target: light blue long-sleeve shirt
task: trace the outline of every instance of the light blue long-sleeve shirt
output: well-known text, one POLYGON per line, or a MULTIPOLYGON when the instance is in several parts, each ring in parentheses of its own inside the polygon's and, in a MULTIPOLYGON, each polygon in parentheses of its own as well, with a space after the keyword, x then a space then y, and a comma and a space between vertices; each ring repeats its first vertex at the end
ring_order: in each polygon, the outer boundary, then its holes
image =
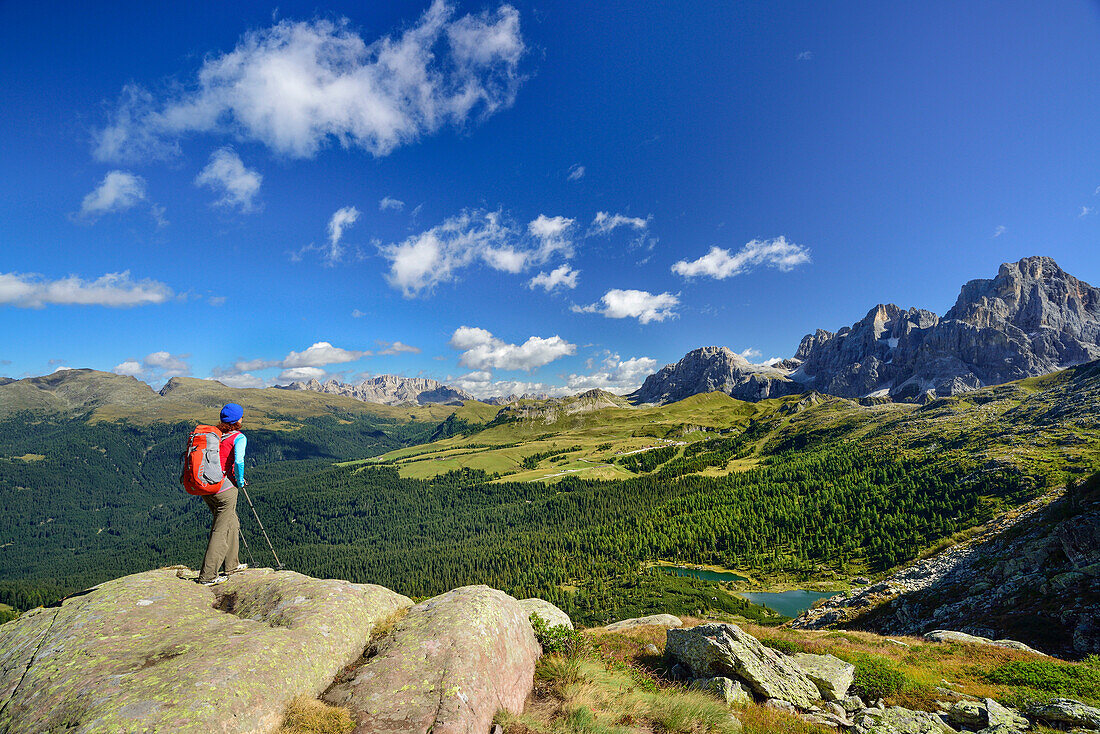
MULTIPOLYGON (((244 463, 247 443, 247 439, 243 433, 238 432, 233 439, 233 446, 232 450, 233 458, 233 466, 231 471, 227 472, 227 479, 233 483, 238 488, 244 486, 244 463)), ((224 486, 220 491, 225 491, 229 486, 224 486)))

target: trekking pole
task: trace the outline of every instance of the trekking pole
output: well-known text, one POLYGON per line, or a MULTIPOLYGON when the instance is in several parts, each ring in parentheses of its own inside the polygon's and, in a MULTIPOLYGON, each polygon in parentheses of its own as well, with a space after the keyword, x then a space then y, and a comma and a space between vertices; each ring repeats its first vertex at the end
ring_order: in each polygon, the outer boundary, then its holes
POLYGON ((256 564, 254 559, 251 553, 250 547, 243 533, 243 529, 239 528, 239 532, 240 538, 246 550, 246 554, 248 555, 251 568, 256 568, 256 564))
POLYGON ((252 501, 245 487, 248 483, 245 482, 241 489, 245 496, 247 501, 276 562, 277 570, 283 570, 283 565, 279 559, 264 528, 252 501))

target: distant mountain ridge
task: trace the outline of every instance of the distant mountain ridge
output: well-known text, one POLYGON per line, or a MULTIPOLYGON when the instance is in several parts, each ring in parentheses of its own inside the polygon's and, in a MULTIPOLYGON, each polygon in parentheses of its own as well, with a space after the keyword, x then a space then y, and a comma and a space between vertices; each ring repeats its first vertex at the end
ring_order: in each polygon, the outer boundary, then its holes
POLYGON ((322 383, 316 379, 294 382, 282 388, 289 390, 303 390, 348 396, 365 402, 389 405, 425 405, 431 403, 451 405, 460 405, 466 401, 475 399, 472 395, 462 390, 445 385, 435 380, 424 378, 409 378, 393 375, 381 375, 363 381, 357 384, 348 384, 332 379, 322 383))
POLYGON ((669 403, 697 393, 718 390, 743 400, 758 400, 815 390, 844 398, 885 397, 903 401, 922 401, 1043 374, 1100 358, 1100 290, 1066 273, 1050 257, 1030 257, 1002 265, 995 279, 975 279, 963 286, 955 305, 942 318, 928 310, 879 303, 863 319, 836 332, 820 329, 803 337, 794 358, 769 366, 754 365, 725 347, 706 347, 691 351, 675 365, 669 365, 647 379, 631 397, 637 403, 669 403))

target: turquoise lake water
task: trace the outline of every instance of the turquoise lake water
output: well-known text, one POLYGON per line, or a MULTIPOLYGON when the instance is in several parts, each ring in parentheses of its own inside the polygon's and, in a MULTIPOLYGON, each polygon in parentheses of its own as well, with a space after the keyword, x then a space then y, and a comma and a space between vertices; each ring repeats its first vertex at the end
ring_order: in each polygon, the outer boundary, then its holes
POLYGON ((785 616, 795 617, 812 606, 817 600, 834 596, 838 592, 824 592, 805 590, 791 590, 780 592, 738 592, 738 595, 756 604, 763 605, 785 616))
MULTIPOLYGON (((838 592, 832 591, 810 591, 806 589, 794 589, 790 591, 738 591, 737 595, 749 600, 754 604, 761 604, 787 617, 796 617, 811 607, 819 599, 827 599, 838 592)), ((689 576, 706 581, 749 581, 744 576, 728 571, 711 571, 701 568, 685 568, 681 566, 657 566, 661 571, 679 576, 689 576)))
POLYGON ((666 566, 657 566, 663 572, 681 576, 687 576, 709 581, 719 581, 723 582, 732 581, 747 581, 747 578, 731 572, 723 572, 700 569, 666 566))

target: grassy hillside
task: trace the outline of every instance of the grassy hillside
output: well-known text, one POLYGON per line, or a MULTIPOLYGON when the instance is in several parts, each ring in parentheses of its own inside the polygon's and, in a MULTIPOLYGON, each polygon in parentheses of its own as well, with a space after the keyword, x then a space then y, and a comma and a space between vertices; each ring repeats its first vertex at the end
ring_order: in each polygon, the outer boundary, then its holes
POLYGON ((294 427, 294 419, 338 415, 347 418, 364 416, 394 422, 439 423, 452 414, 466 421, 483 423, 492 419, 500 408, 472 401, 463 406, 389 406, 364 402, 351 397, 317 392, 273 388, 253 389, 230 388, 216 381, 182 377, 172 378, 158 394, 146 384, 132 377, 84 369, 79 369, 0 384, 0 419, 27 412, 35 416, 80 418, 89 422, 123 422, 146 426, 161 423, 216 421, 219 408, 227 402, 237 402, 245 408, 248 426, 276 429, 294 427))
POLYGON ((815 394, 746 403, 720 393, 697 395, 672 405, 636 409, 615 407, 572 413, 561 410, 504 411, 486 427, 425 445, 392 451, 373 461, 394 463, 403 477, 426 478, 464 467, 482 470, 510 481, 558 481, 573 474, 589 478, 624 478, 642 473, 721 475, 757 467, 761 459, 836 442, 858 445, 860 449, 923 462, 930 458, 942 465, 1021 472, 1045 487, 1064 483, 1069 476, 1087 474, 1100 468, 1100 365, 1093 363, 1078 368, 934 401, 924 406, 888 403, 865 405, 853 401, 815 394), (652 466, 628 459, 630 454, 680 444, 675 454, 652 466), (537 458, 534 468, 524 464, 531 457, 537 458))

